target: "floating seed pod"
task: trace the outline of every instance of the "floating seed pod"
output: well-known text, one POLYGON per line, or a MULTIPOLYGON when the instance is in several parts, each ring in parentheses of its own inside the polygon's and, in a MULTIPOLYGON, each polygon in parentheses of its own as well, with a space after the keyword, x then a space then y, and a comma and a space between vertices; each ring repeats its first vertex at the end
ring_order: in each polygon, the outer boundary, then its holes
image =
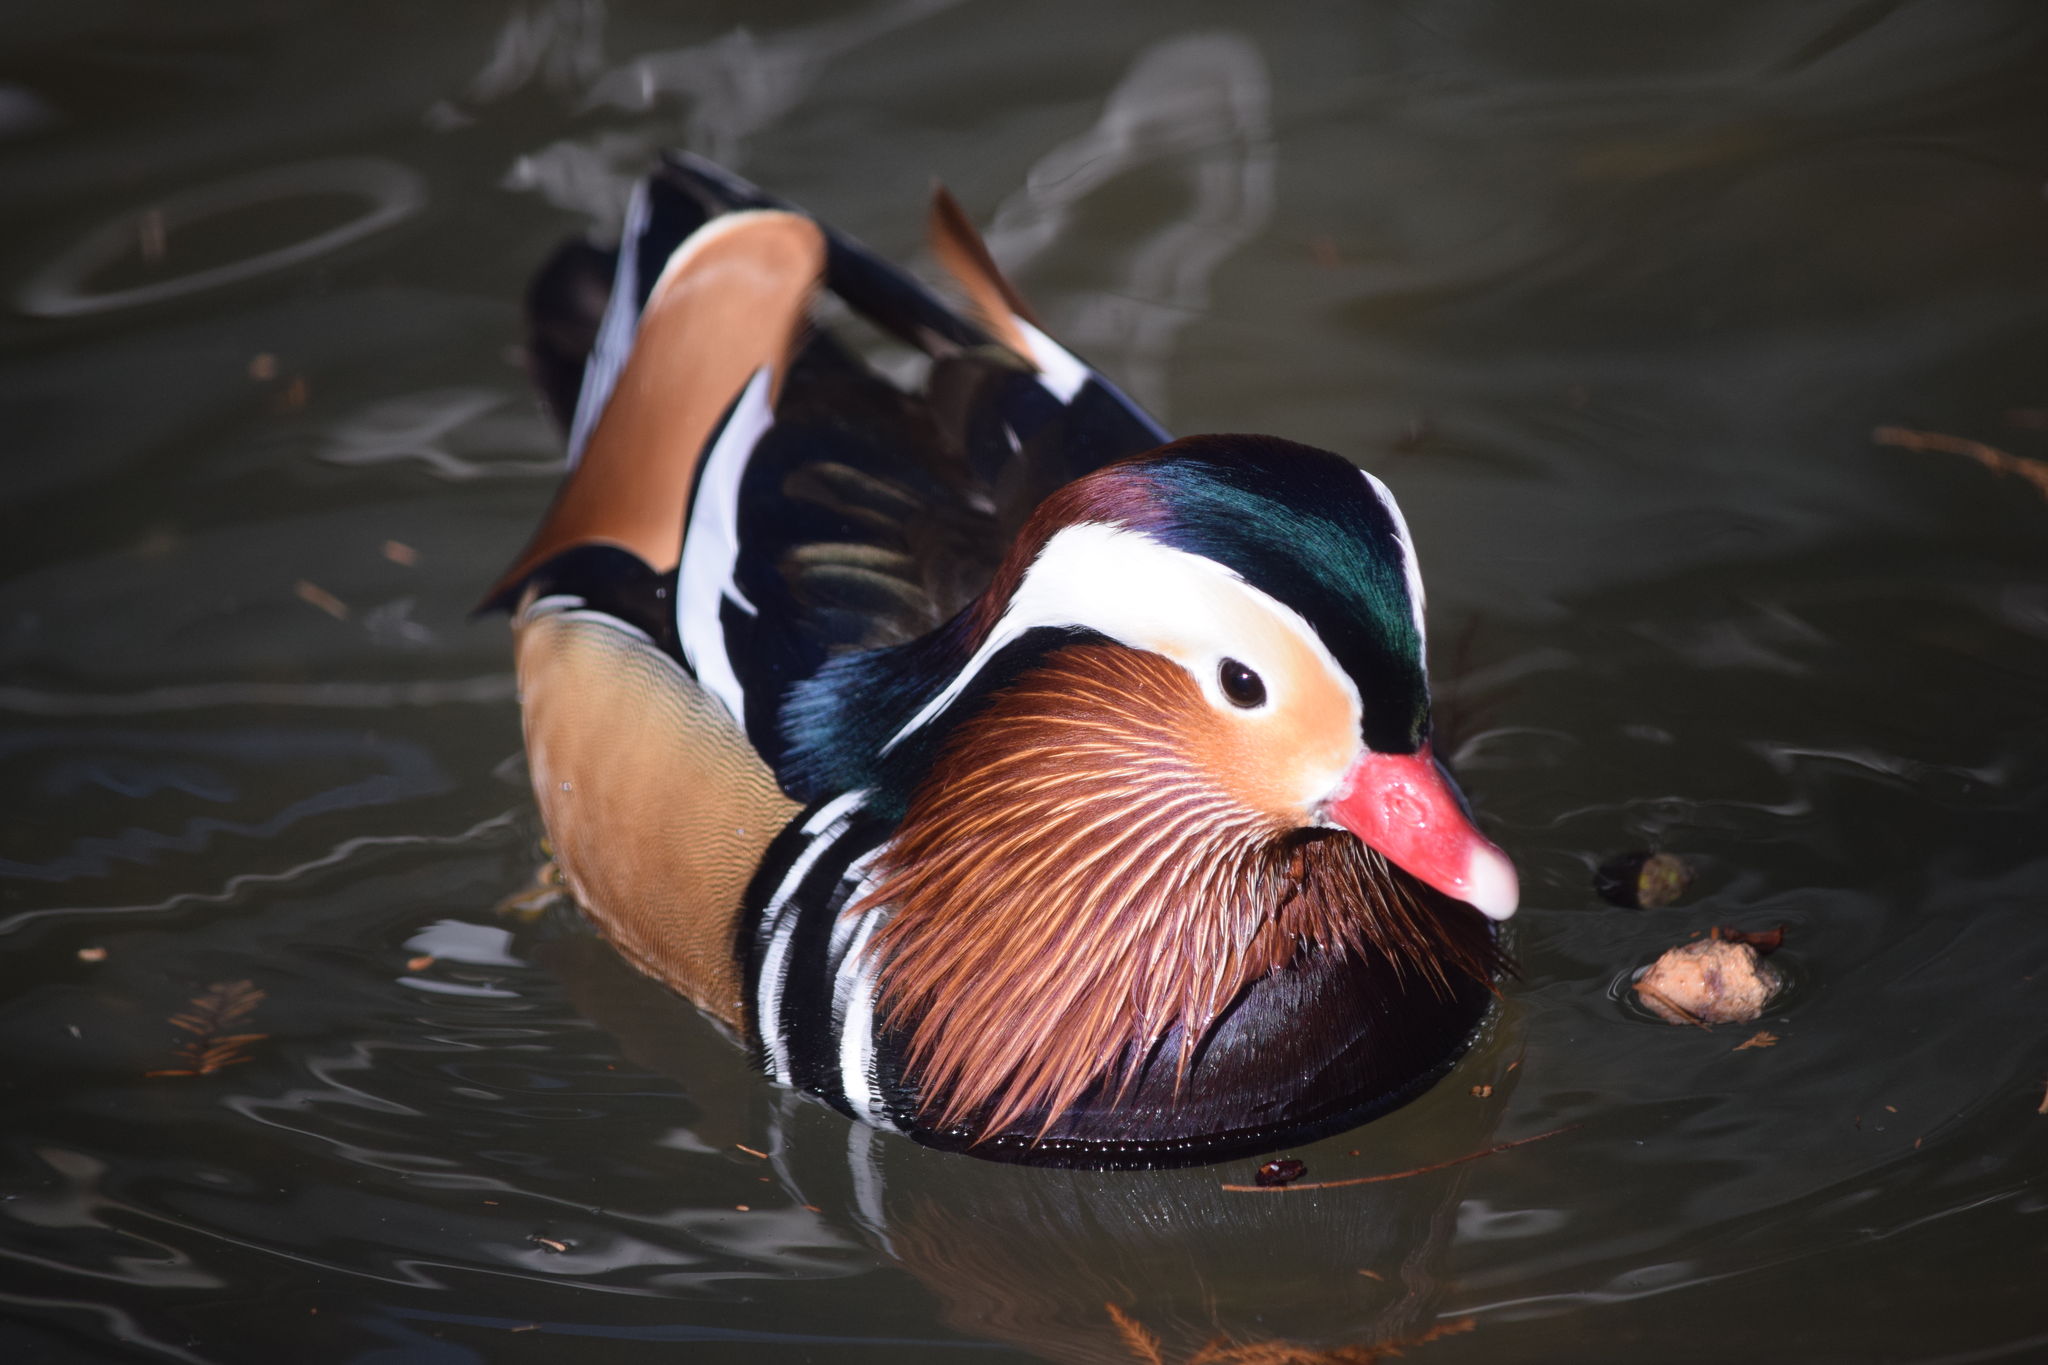
POLYGON ((1602 898, 1619 907, 1634 909, 1660 909, 1676 903, 1689 887, 1692 877, 1691 866, 1678 855, 1662 852, 1636 852, 1609 859, 1595 871, 1594 888, 1602 898))

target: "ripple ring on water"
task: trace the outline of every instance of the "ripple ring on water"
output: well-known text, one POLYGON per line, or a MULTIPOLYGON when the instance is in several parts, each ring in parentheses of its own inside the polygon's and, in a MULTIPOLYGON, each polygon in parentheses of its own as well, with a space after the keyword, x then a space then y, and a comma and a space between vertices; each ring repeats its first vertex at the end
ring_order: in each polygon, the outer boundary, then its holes
POLYGON ((143 306, 210 290, 302 263, 345 247, 414 215, 426 201, 424 182, 414 170, 384 158, 362 157, 321 160, 271 168, 178 193, 138 211, 123 214, 91 231, 23 286, 18 305, 29 314, 46 317, 81 316, 143 306), (335 227, 248 258, 125 289, 94 293, 87 282, 139 247, 147 214, 154 213, 163 232, 261 203, 313 195, 350 197, 363 201, 366 211, 335 227))

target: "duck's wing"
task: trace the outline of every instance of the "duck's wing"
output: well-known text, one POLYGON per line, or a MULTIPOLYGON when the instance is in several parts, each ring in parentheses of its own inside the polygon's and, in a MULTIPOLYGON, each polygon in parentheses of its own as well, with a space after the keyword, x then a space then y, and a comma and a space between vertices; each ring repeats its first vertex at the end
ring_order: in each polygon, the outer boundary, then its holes
POLYGON ((533 303, 569 301, 586 315, 536 318, 536 370, 558 411, 569 410, 570 472, 542 527, 488 600, 507 606, 528 586, 574 595, 639 627, 728 709, 769 764, 778 766, 784 745, 778 718, 790 690, 836 656, 916 640, 953 616, 983 589, 1015 530, 1043 496, 1075 476, 1168 439, 1162 429, 1104 379, 1043 334, 950 197, 939 191, 933 210, 934 251, 957 278, 969 305, 961 309, 849 238, 698 157, 674 153, 634 195, 601 321, 588 321, 593 259, 587 247, 559 257, 537 284, 533 303), (818 321, 833 314, 821 293, 924 354, 930 366, 917 392, 890 383, 818 321), (595 333, 578 382, 572 348, 595 333))
MULTIPOLYGON (((898 452, 895 464, 916 463, 940 474, 975 508, 996 518, 996 540, 982 539, 981 573, 939 604, 943 620, 982 588, 1013 533, 1051 490, 1119 458, 1154 448, 1172 437, 1109 380, 1044 332, 1017 290, 1004 278, 964 211, 943 187, 934 186, 928 224, 931 249, 966 304, 961 308, 828 224, 818 224, 826 243, 825 289, 870 324, 928 356, 931 364, 915 403, 930 428, 926 445, 898 452)), ((670 152, 655 181, 696 199, 706 213, 796 209, 723 168, 687 152, 670 152)))

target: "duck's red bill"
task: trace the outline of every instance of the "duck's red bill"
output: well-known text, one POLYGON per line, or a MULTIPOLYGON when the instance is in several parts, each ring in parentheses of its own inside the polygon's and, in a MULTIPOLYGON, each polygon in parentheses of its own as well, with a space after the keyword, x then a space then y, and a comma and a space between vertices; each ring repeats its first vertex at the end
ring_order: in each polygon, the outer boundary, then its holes
POLYGON ((1326 807, 1330 818, 1418 880, 1472 906, 1490 918, 1503 921, 1516 911, 1519 895, 1517 874, 1507 856, 1473 827, 1452 784, 1426 747, 1414 755, 1393 755, 1365 751, 1347 773, 1337 797, 1326 807))

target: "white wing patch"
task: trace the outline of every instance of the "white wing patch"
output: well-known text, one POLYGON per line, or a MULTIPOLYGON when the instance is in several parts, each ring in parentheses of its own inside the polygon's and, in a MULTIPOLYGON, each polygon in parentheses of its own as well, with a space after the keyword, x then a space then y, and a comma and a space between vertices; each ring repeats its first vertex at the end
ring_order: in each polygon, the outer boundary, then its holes
POLYGON ((1063 404, 1069 404, 1091 377, 1088 367, 1035 326, 1021 317, 1011 318, 1031 350, 1030 359, 1039 371, 1041 384, 1063 404))
MULTIPOLYGON (((1024 319, 1012 314, 1011 319, 1026 343, 1031 361, 1038 370, 1040 385, 1063 405, 1070 405, 1083 387, 1092 382, 1116 402, 1161 445, 1172 438, 1149 414, 1133 402, 1105 377, 1092 369, 1042 331, 1024 319)), ((1016 433, 1010 432, 1014 444, 1016 433)))
POLYGON ((684 538, 675 602, 678 635, 683 654, 700 682, 745 727, 745 695, 729 657, 721 617, 723 603, 730 602, 750 615, 759 614, 734 581, 739 545, 737 520, 739 487, 753 451, 775 419, 769 401, 771 372, 765 365, 755 372, 705 457, 684 538))

